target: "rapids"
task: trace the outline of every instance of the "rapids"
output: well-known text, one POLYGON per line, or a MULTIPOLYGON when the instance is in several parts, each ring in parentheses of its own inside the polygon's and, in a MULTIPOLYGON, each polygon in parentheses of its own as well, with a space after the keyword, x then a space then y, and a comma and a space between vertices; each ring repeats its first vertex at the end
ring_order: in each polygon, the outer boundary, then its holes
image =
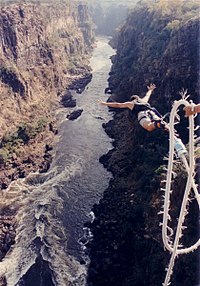
POLYGON ((99 162, 99 157, 112 148, 111 140, 105 133, 102 127, 102 123, 107 122, 112 116, 105 107, 100 106, 96 100, 105 98, 104 91, 107 85, 107 80, 111 65, 110 56, 114 54, 114 50, 108 45, 108 39, 104 37, 98 37, 97 45, 94 50, 90 63, 92 68, 92 79, 82 94, 72 93, 77 102, 77 106, 72 109, 60 108, 59 115, 62 119, 59 129, 59 136, 55 145, 53 162, 48 172, 44 174, 37 173, 31 174, 26 178, 12 182, 8 189, 2 192, 0 205, 1 209, 8 210, 17 216, 16 242, 0 264, 0 276, 5 275, 8 286, 49 286, 53 285, 60 286, 83 286, 86 282, 88 257, 83 255, 84 245, 90 237, 89 229, 84 229, 84 223, 92 218, 91 207, 99 201, 109 182, 111 176, 99 162), (78 119, 71 121, 66 118, 67 113, 80 108, 84 111, 78 119))

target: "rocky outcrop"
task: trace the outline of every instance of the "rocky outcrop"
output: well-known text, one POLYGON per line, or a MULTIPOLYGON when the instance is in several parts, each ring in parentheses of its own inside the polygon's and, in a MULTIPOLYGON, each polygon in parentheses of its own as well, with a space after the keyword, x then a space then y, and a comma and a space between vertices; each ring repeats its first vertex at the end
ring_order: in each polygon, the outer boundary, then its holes
MULTIPOLYGON (((99 204, 93 207, 95 218, 92 223, 88 223, 93 235, 93 239, 88 245, 91 261, 89 269, 88 282, 96 286, 108 285, 113 286, 156 286, 162 285, 169 260, 169 253, 164 251, 159 223, 163 220, 157 213, 162 209, 163 201, 161 189, 161 181, 166 177, 166 163, 163 159, 168 153, 168 134, 159 130, 149 133, 142 129, 136 120, 131 119, 126 111, 116 111, 114 119, 104 126, 109 136, 114 139, 113 149, 100 158, 100 162, 114 175, 99 204)), ((143 1, 129 17, 118 36, 113 43, 117 50, 116 56, 113 57, 113 65, 109 81, 109 87, 113 92, 110 100, 115 99, 122 101, 127 100, 131 94, 142 94, 146 93, 145 86, 150 82, 155 82, 157 87, 151 101, 160 110, 165 112, 170 110, 172 101, 178 98, 180 87, 188 88, 194 100, 198 97, 197 89, 198 83, 197 76, 199 63, 193 59, 198 57, 198 13, 195 5, 184 4, 176 6, 174 1, 143 1)), ((180 257, 176 260, 172 281, 173 286, 193 286, 198 284, 198 251, 180 257)), ((190 245, 199 238, 198 223, 199 210, 195 199, 190 205, 190 213, 186 218, 186 224, 190 230, 184 231, 183 245, 190 245)), ((180 164, 173 187, 175 191, 172 201, 172 212, 174 219, 179 215, 180 199, 183 195, 185 183, 185 174, 180 164)), ((182 115, 179 131, 185 143, 187 141, 187 129, 182 115)))
POLYGON ((70 91, 69 91, 63 95, 62 94, 61 101, 61 102, 64 107, 75 107, 76 105, 76 101, 77 100, 73 99, 72 93, 71 95, 70 91))
POLYGON ((67 115, 67 118, 70 120, 74 120, 81 116, 81 115, 83 111, 83 109, 80 109, 76 110, 67 115))

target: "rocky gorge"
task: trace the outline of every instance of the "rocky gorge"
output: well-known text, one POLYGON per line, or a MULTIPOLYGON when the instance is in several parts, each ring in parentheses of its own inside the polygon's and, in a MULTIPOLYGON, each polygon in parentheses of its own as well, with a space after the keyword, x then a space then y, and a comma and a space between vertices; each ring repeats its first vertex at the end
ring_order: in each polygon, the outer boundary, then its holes
POLYGON ((36 169, 44 161, 40 154, 46 154, 51 148, 47 142, 51 142, 56 129, 53 114, 67 87, 72 88, 75 84, 82 86, 91 79, 88 59, 91 53, 94 37, 91 23, 86 6, 76 3, 67 4, 60 2, 55 5, 51 1, 43 4, 15 4, 3 5, 0 10, 1 17, 0 24, 0 32, 1 36, 0 47, 0 77, 1 91, 0 96, 1 102, 0 129, 1 147, 0 151, 1 179, 0 183, 1 188, 5 188, 9 181, 18 177, 23 177, 26 173, 36 169))
MULTIPOLYGON (((6 2, 0 5, 0 104, 1 108, 0 121, 0 189, 6 189, 11 181, 22 178, 35 171, 44 172, 48 170, 52 157, 51 151, 55 134, 57 134, 56 111, 65 96, 69 93, 68 89, 84 88, 85 84, 91 80, 91 73, 89 62, 94 41, 94 36, 92 22, 89 15, 87 6, 80 2, 48 1, 41 3, 21 3, 16 2, 10 3, 6 2)), ((0 235, 0 260, 4 257, 6 253, 14 242, 15 232, 15 222, 14 213, 2 209, 0 217, 1 228, 0 235)))
MULTIPOLYGON (((0 117, 1 131, 1 188, 6 188, 11 181, 19 177, 23 178, 31 171, 40 169, 41 172, 47 170, 51 160, 52 138, 57 132, 53 117, 60 100, 64 106, 75 106, 76 102, 66 88, 81 90, 91 77, 88 59, 94 41, 91 22, 86 7, 78 2, 74 4, 61 2, 56 6, 51 2, 40 4, 12 4, 1 8, 1 63, 1 103, 4 107, 0 117)), ((168 149, 168 135, 158 130, 150 134, 140 128, 135 119, 129 118, 127 111, 116 111, 113 120, 103 126, 107 134, 113 139, 113 149, 101 157, 100 161, 113 175, 109 186, 99 204, 94 205, 93 210, 95 217, 94 222, 85 224, 92 230, 93 238, 87 245, 91 261, 88 273, 88 285, 101 286, 158 286, 162 284, 169 256, 163 247, 159 225, 161 218, 158 214, 162 206, 161 180, 165 177, 165 163, 163 159, 168 149)), ((169 6, 163 1, 143 1, 129 17, 117 36, 112 40, 112 44, 117 50, 117 54, 112 57, 113 65, 109 80, 109 88, 113 93, 109 100, 126 101, 132 93, 144 94, 147 83, 156 82, 157 88, 151 102, 163 112, 169 111, 171 104, 179 95, 180 88, 188 88, 194 101, 197 101, 198 89, 198 28, 197 4, 184 3, 182 10, 178 9, 179 5, 169 6)), ((197 284, 198 264, 197 252, 179 258, 176 263, 172 284, 176 286, 193 286, 197 284)), ((0 226, 1 260, 14 242, 15 234, 15 213, 7 209, 1 209, 0 226)), ((186 223, 191 226, 186 232, 183 243, 189 244, 197 239, 198 208, 194 200, 186 223)), ((177 191, 173 199, 173 211, 177 214, 184 187, 185 174, 181 166, 177 166, 177 177, 174 182, 174 187, 177 191)), ((179 131, 185 143, 188 141, 184 118, 179 131)), ((48 221, 44 211, 37 221, 48 221)), ((0 284, 5 285, 5 280, 2 276, 0 284)), ((182 8, 183 1, 176 1, 182 8)))
MULTIPOLYGON (((113 111, 114 119, 104 125, 106 133, 114 139, 113 149, 99 159, 101 163, 113 174, 110 184, 99 204, 93 207, 95 217, 94 222, 88 223, 93 235, 93 239, 88 245, 91 260, 88 277, 88 283, 97 286, 111 285, 116 286, 157 286, 162 285, 169 259, 169 254, 163 249, 160 224, 162 218, 158 214, 163 204, 163 194, 160 190, 163 186, 161 182, 166 176, 166 162, 163 158, 168 154, 168 134, 159 130, 149 133, 141 129, 135 118, 130 118, 129 113, 121 110, 113 111)), ((173 101, 180 98, 180 90, 187 89, 194 102, 199 102, 199 40, 199 18, 197 1, 156 1, 141 1, 129 16, 116 37, 110 43, 117 49, 117 53, 112 58, 113 65, 110 73, 109 87, 112 92, 109 100, 123 102, 129 99, 132 94, 145 95, 147 85, 152 82, 156 84, 157 88, 152 96, 150 103, 157 108, 163 114, 170 111, 173 101)), ((172 278, 172 286, 191 286, 198 285, 198 276, 199 270, 198 251, 178 257, 172 278)), ((198 219, 199 215, 197 202, 193 200, 190 206, 190 212, 186 220, 189 229, 184 232, 183 244, 187 245, 198 240, 198 219)), ((178 216, 181 199, 183 195, 186 175, 181 165, 176 165, 177 176, 174 180, 173 188, 176 192, 172 199, 172 210, 174 217, 178 216)), ((180 111, 181 121, 177 128, 182 140, 187 144, 188 137, 186 120, 182 111, 180 111)))

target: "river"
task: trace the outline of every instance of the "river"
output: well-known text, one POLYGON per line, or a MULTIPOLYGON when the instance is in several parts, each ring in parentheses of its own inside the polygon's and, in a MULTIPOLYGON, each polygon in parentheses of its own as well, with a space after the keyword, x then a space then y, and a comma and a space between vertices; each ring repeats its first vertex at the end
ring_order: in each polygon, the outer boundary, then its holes
POLYGON ((111 176, 99 162, 99 157, 112 148, 111 140, 105 133, 101 124, 111 119, 111 115, 106 108, 98 104, 97 99, 105 99, 104 91, 107 86, 107 80, 111 65, 110 56, 116 52, 108 45, 108 38, 98 37, 97 45, 94 50, 90 63, 93 71, 93 78, 82 94, 73 93, 78 105, 73 109, 59 109, 59 115, 62 119, 59 128, 59 135, 54 150, 54 159, 48 172, 44 174, 34 173, 24 179, 20 179, 14 182, 4 191, 1 199, 2 205, 17 213, 16 217, 18 222, 16 232, 16 241, 13 247, 0 264, 0 274, 5 276, 7 280, 7 286, 49 286, 53 285, 60 286, 82 286, 86 284, 88 256, 83 257, 84 242, 87 240, 88 230, 84 228, 84 223, 93 218, 91 211, 93 205, 99 201, 108 185, 111 176), (81 116, 73 121, 66 119, 66 115, 71 111, 79 108, 83 109, 81 116))

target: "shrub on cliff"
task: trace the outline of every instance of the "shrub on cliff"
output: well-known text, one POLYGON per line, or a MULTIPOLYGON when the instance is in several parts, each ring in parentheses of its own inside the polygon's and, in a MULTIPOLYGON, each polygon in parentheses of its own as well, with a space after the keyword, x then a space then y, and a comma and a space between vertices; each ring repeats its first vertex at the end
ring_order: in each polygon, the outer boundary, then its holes
POLYGON ((46 119, 48 118, 42 117, 44 118, 40 118, 35 124, 25 123, 21 123, 21 124, 18 129, 17 133, 17 137, 23 140, 24 143, 29 143, 27 142, 31 139, 33 139, 46 128, 48 120, 46 119))
POLYGON ((0 166, 3 165, 5 165, 9 157, 9 152, 6 148, 2 148, 1 150, 0 148, 0 166))
POLYGON ((18 128, 15 132, 4 135, 4 136, 1 141, 1 147, 3 147, 7 149, 11 152, 18 148, 20 145, 25 143, 26 144, 28 143, 30 139, 34 139, 38 134, 44 131, 48 123, 48 119, 45 117, 43 117, 39 119, 34 123, 28 123, 24 122, 20 124, 18 128))

